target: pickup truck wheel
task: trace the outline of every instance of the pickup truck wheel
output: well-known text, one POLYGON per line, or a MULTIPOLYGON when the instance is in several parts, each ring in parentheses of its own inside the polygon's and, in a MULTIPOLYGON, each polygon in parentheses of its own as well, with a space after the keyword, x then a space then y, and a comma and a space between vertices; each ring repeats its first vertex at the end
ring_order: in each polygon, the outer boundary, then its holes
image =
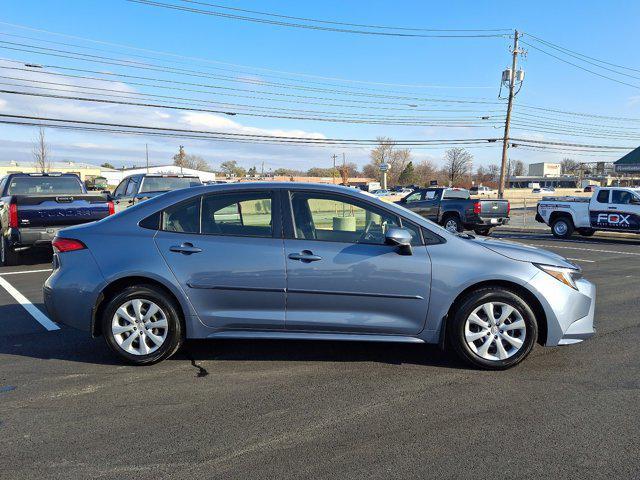
POLYGON ((19 262, 19 254, 11 249, 6 238, 7 237, 2 237, 2 241, 0 243, 0 266, 16 266, 19 262))
POLYGON ((552 233, 555 237, 560 238, 567 238, 571 236, 574 230, 574 226, 572 220, 565 216, 557 218, 552 222, 551 227, 552 233))
POLYGON ((595 230, 594 229, 586 228, 581 228, 577 230, 580 235, 582 236, 589 237, 594 235, 595 234, 595 230))
POLYGON ((491 230, 490 228, 486 228, 480 229, 481 228, 478 228, 474 229, 474 231, 477 235, 484 236, 489 236, 491 232, 491 230))
POLYGON ((538 327, 533 311, 520 296, 506 288, 500 287, 488 287, 476 290, 466 297, 453 313, 447 322, 447 337, 452 347, 463 360, 479 368, 490 370, 500 370, 512 367, 524 359, 532 350, 538 335, 538 327))
POLYGON ((458 233, 463 231, 463 227, 462 223, 458 217, 454 215, 450 215, 443 219, 443 224, 444 228, 450 232, 454 233, 458 233))
POLYGON ((150 285, 134 285, 126 288, 109 301, 101 318, 103 335, 108 346, 122 359, 131 364, 138 365, 149 365, 168 358, 178 350, 182 343, 184 338, 182 325, 176 305, 168 299, 165 293, 150 285))

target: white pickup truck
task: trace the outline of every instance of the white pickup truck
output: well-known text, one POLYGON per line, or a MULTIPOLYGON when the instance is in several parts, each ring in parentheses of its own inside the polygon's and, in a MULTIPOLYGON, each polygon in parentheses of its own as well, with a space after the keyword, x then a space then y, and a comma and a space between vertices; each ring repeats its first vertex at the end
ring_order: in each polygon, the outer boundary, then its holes
POLYGON ((575 231, 584 236, 592 236, 597 230, 610 231, 621 231, 635 233, 640 233, 640 188, 608 187, 596 189, 591 198, 579 197, 546 197, 538 203, 536 218, 538 222, 545 223, 550 226, 554 236, 560 238, 567 238, 575 231))

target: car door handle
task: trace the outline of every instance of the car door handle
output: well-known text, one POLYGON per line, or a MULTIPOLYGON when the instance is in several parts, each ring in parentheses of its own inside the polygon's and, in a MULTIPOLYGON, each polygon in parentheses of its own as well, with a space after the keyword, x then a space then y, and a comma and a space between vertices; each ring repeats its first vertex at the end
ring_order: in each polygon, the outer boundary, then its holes
POLYGON ((315 255, 309 250, 304 250, 299 253, 292 253, 288 255, 288 258, 292 260, 298 260, 304 263, 308 263, 322 260, 322 257, 315 255))
POLYGON ((608 207, 608 209, 616 210, 619 208, 615 207, 608 207))
POLYGON ((172 252, 188 255, 196 253, 199 253, 203 250, 201 248, 195 247, 190 243, 186 242, 178 246, 172 246, 168 249, 172 252))

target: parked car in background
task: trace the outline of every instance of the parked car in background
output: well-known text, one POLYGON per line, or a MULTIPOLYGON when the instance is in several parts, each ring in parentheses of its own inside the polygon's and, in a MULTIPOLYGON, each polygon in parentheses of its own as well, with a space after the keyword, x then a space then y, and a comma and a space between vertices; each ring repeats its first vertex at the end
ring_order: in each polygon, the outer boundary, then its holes
POLYGON ((536 194, 540 194, 553 193, 555 192, 555 188, 551 187, 541 187, 539 188, 533 188, 531 193, 536 194))
POLYGON ((93 178, 89 178, 85 180, 85 186, 88 191, 100 191, 102 192, 107 190, 108 186, 107 179, 101 176, 98 176, 93 178))
POLYGON ((231 338, 341 340, 447 344, 472 365, 487 369, 505 369, 525 359, 537 341, 548 346, 577 343, 593 335, 595 286, 581 277, 580 268, 556 254, 524 245, 453 234, 406 209, 352 189, 328 185, 260 182, 181 189, 143 202, 101 222, 62 230, 54 241, 53 272, 44 285, 44 300, 51 319, 104 338, 110 349, 127 362, 144 366, 171 356, 189 338, 227 339, 231 338))
POLYGON ((600 186, 596 185, 588 185, 584 187, 583 192, 594 192, 600 186))
POLYGON ((35 247, 51 247, 51 242, 60 228, 100 220, 114 212, 114 205, 102 195, 87 193, 85 186, 78 176, 73 174, 39 173, 17 173, 6 176, 0 180, 0 266, 16 265, 20 260, 20 253, 35 247))
POLYGON ((452 232, 461 232, 465 229, 472 230, 481 235, 489 235, 492 228, 497 226, 506 224, 509 220, 510 206, 508 200, 489 200, 471 199, 469 191, 465 189, 440 187, 434 187, 417 190, 402 199, 397 203, 442 226, 452 232))
POLYGON ((186 175, 144 174, 138 174, 129 176, 123 179, 114 191, 111 197, 114 203, 116 212, 121 211, 135 204, 172 190, 203 185, 199 177, 186 175))
POLYGON ((376 190, 372 191, 374 192, 369 192, 373 195, 377 197, 384 197, 392 195, 392 192, 386 189, 380 189, 376 190))
POLYGON ((551 227, 553 235, 559 238, 569 238, 575 230, 582 236, 592 236, 597 230, 610 231, 621 231, 635 233, 640 233, 640 188, 631 188, 614 187, 610 188, 598 188, 590 198, 584 197, 569 197, 545 198, 538 203, 536 218, 538 222, 545 223, 551 227))
POLYGON ((483 196, 490 195, 494 193, 496 191, 489 187, 483 186, 473 186, 469 189, 470 195, 475 196, 473 195, 483 196))

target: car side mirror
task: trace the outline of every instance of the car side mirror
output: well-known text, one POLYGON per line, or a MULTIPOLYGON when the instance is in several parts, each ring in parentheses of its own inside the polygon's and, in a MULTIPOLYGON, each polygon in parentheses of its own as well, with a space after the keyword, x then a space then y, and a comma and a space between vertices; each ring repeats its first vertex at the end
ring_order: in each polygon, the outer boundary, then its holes
POLYGON ((101 193, 106 197, 107 201, 113 201, 114 197, 112 195, 110 191, 106 190, 101 193))
POLYGON ((412 249, 411 245, 412 237, 410 232, 407 229, 395 227, 388 230, 385 235, 385 243, 388 245, 398 246, 399 248, 398 253, 402 255, 412 255, 412 249))

